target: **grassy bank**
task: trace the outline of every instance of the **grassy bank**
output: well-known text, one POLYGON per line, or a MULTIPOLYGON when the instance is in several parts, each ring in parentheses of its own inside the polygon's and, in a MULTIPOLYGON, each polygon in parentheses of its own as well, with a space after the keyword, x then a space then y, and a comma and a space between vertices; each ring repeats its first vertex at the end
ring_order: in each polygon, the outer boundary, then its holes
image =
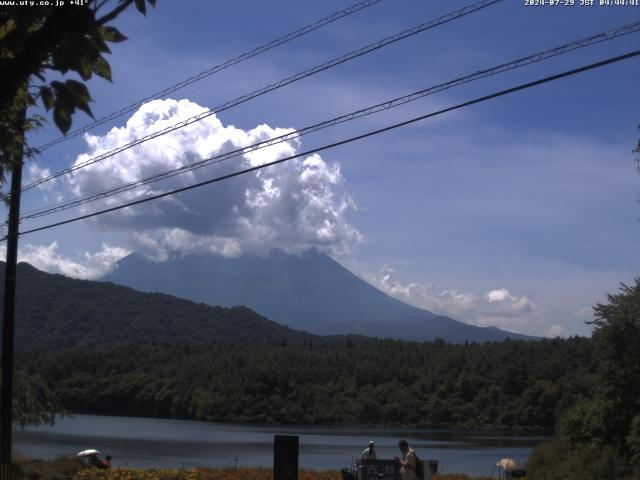
MULTIPOLYGON (((178 469, 141 469, 115 468, 110 471, 85 470, 78 473, 73 480, 273 480, 273 471, 269 468, 210 468, 199 467, 186 470, 178 469)), ((339 471, 335 470, 316 471, 303 469, 299 471, 299 480, 341 480, 341 475, 339 471)), ((434 477, 434 480, 473 480, 473 478, 463 474, 448 474, 434 477)))
MULTIPOLYGON (((109 472, 93 470, 85 470, 75 475, 74 480, 273 480, 273 471, 269 468, 208 468, 198 467, 187 470, 175 469, 171 470, 163 469, 153 469, 145 470, 125 468, 114 468, 109 472)), ((298 478, 302 480, 342 480, 339 470, 325 470, 318 472, 311 470, 300 470, 298 478)), ((486 477, 472 477, 462 474, 435 475, 432 480, 490 480, 486 477)))
MULTIPOLYGON (((154 469, 114 468, 109 471, 92 469, 85 469, 77 473, 73 480, 273 480, 273 470, 269 468, 214 468, 196 467, 189 469, 154 469)), ((299 480, 341 480, 340 471, 331 470, 318 472, 310 470, 299 470, 299 480)))
MULTIPOLYGON (((74 458, 60 458, 52 461, 18 459, 14 464, 14 478, 20 480, 273 480, 272 468, 213 468, 199 467, 188 469, 155 469, 115 468, 108 470, 97 470, 93 468, 84 468, 81 462, 74 458)), ((337 470, 316 471, 304 469, 299 471, 299 480, 341 480, 341 473, 337 470)), ((434 477, 434 480, 488 480, 488 477, 472 477, 462 474, 448 474, 434 477)))

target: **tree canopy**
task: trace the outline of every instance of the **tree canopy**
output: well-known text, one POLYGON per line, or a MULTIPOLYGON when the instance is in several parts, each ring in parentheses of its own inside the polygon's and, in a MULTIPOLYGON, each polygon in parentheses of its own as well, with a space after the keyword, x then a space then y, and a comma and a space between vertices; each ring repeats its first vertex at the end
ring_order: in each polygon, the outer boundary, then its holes
POLYGON ((534 474, 532 478, 546 479, 557 478, 573 479, 594 478, 617 480, 628 478, 640 478, 640 374, 640 277, 631 285, 622 284, 620 293, 607 295, 608 302, 594 306, 595 317, 593 339, 595 360, 597 364, 597 381, 576 404, 561 417, 554 440, 536 451, 531 460, 534 474))
POLYGON ((24 118, 25 109, 41 104, 47 111, 52 111, 53 120, 62 133, 67 133, 72 126, 72 117, 78 109, 93 117, 89 103, 93 100, 84 82, 96 75, 111 81, 111 68, 104 55, 111 52, 107 43, 122 42, 127 38, 109 23, 115 19, 132 4, 142 13, 146 15, 146 3, 154 7, 156 0, 92 0, 88 2, 69 2, 61 7, 50 1, 48 6, 0 6, 0 185, 4 183, 6 170, 11 168, 24 148, 26 156, 36 153, 27 147, 23 131, 38 127, 44 119, 37 116, 24 118), (74 74, 80 79, 52 80, 48 79, 52 73, 62 76, 74 74))
POLYGON ((391 340, 344 339, 330 343, 287 344, 267 345, 261 344, 157 345, 127 346, 102 351, 73 349, 55 352, 31 352, 20 355, 21 367, 29 374, 40 373, 69 411, 115 415, 152 416, 228 422, 250 422, 292 424, 361 425, 527 429, 551 431, 558 414, 579 401, 592 386, 595 367, 591 340, 583 338, 459 345, 436 342, 417 343, 391 340))

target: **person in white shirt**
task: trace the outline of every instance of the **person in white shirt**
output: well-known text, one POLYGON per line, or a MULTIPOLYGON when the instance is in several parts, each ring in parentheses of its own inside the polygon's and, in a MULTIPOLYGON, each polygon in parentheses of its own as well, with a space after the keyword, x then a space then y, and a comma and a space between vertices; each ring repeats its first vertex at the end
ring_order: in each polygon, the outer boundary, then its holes
POLYGON ((414 450, 410 448, 408 442, 405 440, 401 440, 399 443, 399 447, 403 455, 402 458, 394 457, 400 463, 402 468, 402 480, 417 480, 417 471, 416 473, 417 465, 416 456, 414 450))
POLYGON ((361 456, 362 459, 376 459, 377 457, 374 447, 375 446, 374 441, 369 441, 368 446, 362 453, 361 456))

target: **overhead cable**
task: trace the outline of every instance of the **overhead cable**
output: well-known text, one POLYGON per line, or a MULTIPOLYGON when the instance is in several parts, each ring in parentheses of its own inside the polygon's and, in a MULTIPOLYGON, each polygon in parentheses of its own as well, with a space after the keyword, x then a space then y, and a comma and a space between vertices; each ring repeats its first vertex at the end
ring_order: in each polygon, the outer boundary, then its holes
POLYGON ((52 206, 44 207, 27 212, 22 216, 21 220, 38 218, 123 193, 140 187, 247 154, 251 152, 295 139, 314 132, 362 117, 377 113, 409 103, 441 91, 535 63, 582 48, 626 35, 632 33, 640 31, 640 21, 603 32, 530 55, 464 76, 381 103, 340 116, 244 147, 227 152, 186 165, 131 182, 67 202, 61 202, 52 206))
POLYGON ((604 60, 516 86, 443 109, 416 117, 356 136, 296 154, 277 160, 224 175, 174 190, 147 197, 109 208, 20 232, 21 235, 37 232, 105 214, 198 188, 207 185, 215 183, 282 163, 360 140, 389 131, 452 111, 483 102, 563 78, 625 60, 640 55, 640 49, 625 54, 608 58, 604 60))
POLYGON ((79 163, 71 167, 64 169, 23 186, 22 191, 26 191, 46 182, 79 169, 111 157, 128 149, 205 119, 215 114, 229 109, 265 94, 359 57, 419 33, 475 12, 502 1, 503 0, 482 0, 450 13, 403 31, 324 63, 244 95, 212 109, 208 109, 201 113, 176 123, 161 130, 148 134, 133 141, 79 163))
POLYGON ((235 65, 287 43, 295 39, 349 15, 369 7, 383 0, 364 0, 356 3, 345 9, 341 10, 297 30, 286 34, 278 38, 235 57, 223 62, 153 94, 117 111, 107 115, 71 132, 36 148, 41 152, 55 145, 77 136, 124 115, 138 108, 149 101, 165 97, 185 87, 235 65))

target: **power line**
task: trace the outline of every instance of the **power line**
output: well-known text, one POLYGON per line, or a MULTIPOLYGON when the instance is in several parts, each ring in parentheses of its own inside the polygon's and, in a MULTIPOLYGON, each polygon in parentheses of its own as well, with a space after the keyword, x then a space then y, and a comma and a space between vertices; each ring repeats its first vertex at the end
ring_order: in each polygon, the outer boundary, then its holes
POLYGON ((523 84, 446 108, 356 136, 330 144, 293 155, 257 166, 248 168, 191 185, 109 208, 40 227, 20 232, 21 235, 37 232, 119 210, 176 194, 235 177, 304 156, 316 153, 360 140, 449 112, 533 87, 624 60, 640 55, 640 49, 628 53, 557 74, 523 84))
POLYGON ((486 69, 400 97, 331 119, 235 150, 201 160, 192 164, 162 172, 146 178, 134 181, 71 201, 37 209, 27 212, 22 216, 21 220, 38 218, 122 193, 153 183, 234 158, 264 148, 289 141, 320 130, 412 102, 424 97, 447 89, 545 60, 565 53, 626 35, 640 30, 640 21, 613 29, 584 38, 486 69))
POLYGON ((159 131, 152 133, 73 166, 23 186, 23 192, 45 182, 105 159, 140 144, 199 121, 212 115, 236 106, 240 104, 320 72, 351 60, 413 35, 448 22, 487 7, 503 0, 483 0, 396 34, 324 63, 242 96, 198 115, 191 117, 159 131))
POLYGON ((26 191, 46 182, 105 159, 148 141, 202 120, 222 111, 226 110, 275 90, 364 55, 424 31, 449 22, 475 12, 502 1, 503 0, 482 0, 463 8, 403 31, 324 63, 244 95, 212 109, 208 109, 203 112, 156 132, 146 135, 128 143, 68 168, 59 171, 53 174, 23 186, 22 191, 26 191))
POLYGON ((71 132, 36 148, 41 152, 55 145, 77 136, 112 120, 120 117, 136 109, 148 101, 164 97, 196 82, 249 59, 285 44, 295 39, 356 12, 362 10, 382 1, 383 0, 366 0, 354 4, 347 8, 334 13, 315 22, 278 38, 201 72, 119 110, 105 116, 71 132))

